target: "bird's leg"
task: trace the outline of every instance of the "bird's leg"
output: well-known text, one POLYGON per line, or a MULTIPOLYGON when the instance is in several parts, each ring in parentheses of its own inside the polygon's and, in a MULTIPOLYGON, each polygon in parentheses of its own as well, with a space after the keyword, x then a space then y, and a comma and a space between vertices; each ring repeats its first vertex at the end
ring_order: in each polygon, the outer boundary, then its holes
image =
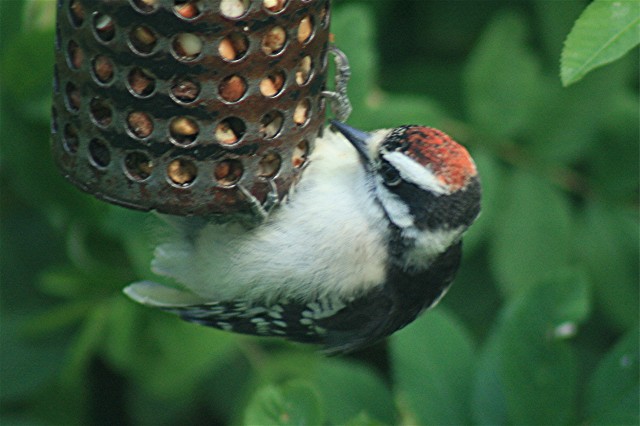
POLYGON ((351 75, 351 72, 348 60, 345 54, 333 45, 329 47, 329 52, 334 55, 334 59, 336 67, 335 84, 335 91, 323 91, 322 95, 329 99, 335 117, 338 121, 345 122, 352 112, 352 107, 347 92, 347 85, 351 75))
POLYGON ((269 180, 270 190, 267 194, 265 201, 262 207, 269 215, 273 209, 278 206, 280 202, 279 197, 277 186, 274 180, 269 180))
POLYGON ((259 224, 263 222, 269 215, 274 208, 280 203, 278 195, 277 185, 273 180, 269 180, 270 189, 263 204, 248 190, 242 185, 237 185, 238 190, 242 193, 246 200, 249 204, 251 212, 256 223, 259 224))

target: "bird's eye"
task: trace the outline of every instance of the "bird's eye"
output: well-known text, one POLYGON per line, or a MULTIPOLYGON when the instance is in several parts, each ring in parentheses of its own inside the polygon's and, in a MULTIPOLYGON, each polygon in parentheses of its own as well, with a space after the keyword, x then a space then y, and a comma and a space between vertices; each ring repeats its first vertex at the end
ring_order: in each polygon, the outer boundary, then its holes
POLYGON ((395 186, 399 184, 402 180, 398 170, 386 162, 381 165, 379 172, 383 179, 386 185, 391 186, 395 186))

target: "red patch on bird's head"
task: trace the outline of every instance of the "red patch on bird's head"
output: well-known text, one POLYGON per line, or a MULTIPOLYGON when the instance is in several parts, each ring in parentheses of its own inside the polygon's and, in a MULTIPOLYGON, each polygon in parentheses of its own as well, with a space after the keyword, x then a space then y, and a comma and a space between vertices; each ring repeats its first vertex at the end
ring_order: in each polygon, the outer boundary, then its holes
POLYGON ((439 180, 446 185, 453 191, 457 190, 465 186, 471 178, 477 175, 476 167, 467 150, 452 139, 446 134, 434 128, 421 126, 406 126, 403 137, 404 143, 397 147, 412 159, 425 167, 429 167, 439 180))

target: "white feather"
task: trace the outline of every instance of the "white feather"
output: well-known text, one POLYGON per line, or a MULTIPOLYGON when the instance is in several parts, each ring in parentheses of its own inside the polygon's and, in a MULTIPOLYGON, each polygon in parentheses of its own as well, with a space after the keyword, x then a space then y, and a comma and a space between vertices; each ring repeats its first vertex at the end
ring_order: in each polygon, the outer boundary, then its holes
POLYGON ((260 298, 274 299, 284 296, 303 300, 310 300, 336 292, 346 297, 351 297, 384 281, 388 254, 385 245, 387 229, 384 215, 371 192, 366 190, 365 172, 356 151, 342 135, 327 130, 324 137, 316 141, 316 147, 310 158, 310 163, 288 204, 284 205, 263 225, 248 231, 236 224, 211 224, 204 227, 193 242, 180 239, 163 244, 157 248, 153 266, 155 271, 173 277, 201 298, 212 300, 251 299, 260 298))
POLYGON ((416 269, 426 269, 434 258, 441 253, 442 253, 461 238, 462 234, 466 228, 462 227, 452 229, 424 230, 420 230, 413 226, 403 230, 403 235, 413 240, 416 244, 405 253, 404 262, 405 266, 416 269))
POLYGON ((206 300, 202 299, 190 292, 177 289, 148 281, 143 281, 132 284, 126 287, 123 291, 129 297, 139 303, 160 308, 165 307, 188 306, 206 303, 206 300))
POLYGON ((437 194, 444 194, 449 192, 446 186, 440 182, 430 169, 419 164, 403 153, 395 151, 382 154, 384 158, 397 169, 403 179, 408 182, 412 183, 424 190, 433 192, 437 194))

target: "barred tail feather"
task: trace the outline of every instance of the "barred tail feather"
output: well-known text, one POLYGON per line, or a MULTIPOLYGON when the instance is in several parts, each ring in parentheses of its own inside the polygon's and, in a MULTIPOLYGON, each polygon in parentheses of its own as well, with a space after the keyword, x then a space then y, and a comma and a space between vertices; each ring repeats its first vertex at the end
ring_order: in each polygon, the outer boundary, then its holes
POLYGON ((170 287, 149 281, 141 281, 129 285, 122 291, 131 299, 141 304, 162 309, 168 308, 185 307, 205 303, 203 299, 191 292, 170 287))

